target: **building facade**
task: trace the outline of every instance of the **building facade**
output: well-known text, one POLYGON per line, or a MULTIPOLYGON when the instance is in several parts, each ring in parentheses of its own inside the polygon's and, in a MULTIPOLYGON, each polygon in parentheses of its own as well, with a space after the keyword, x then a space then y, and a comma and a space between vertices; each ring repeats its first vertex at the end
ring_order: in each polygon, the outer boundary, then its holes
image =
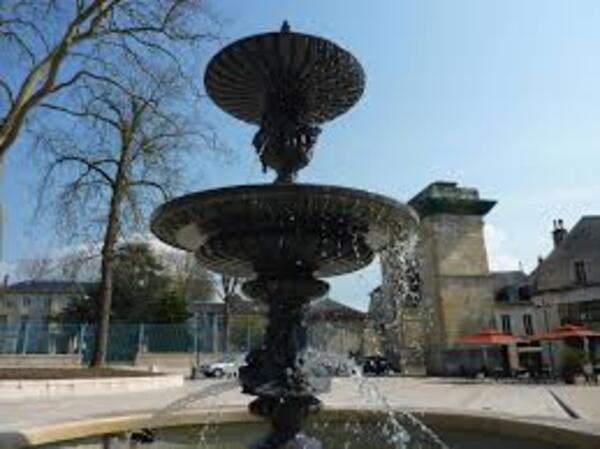
MULTIPOLYGON (((226 303, 219 299, 208 301, 193 301, 190 305, 190 312, 203 332, 200 350, 204 352, 245 352, 261 344, 266 322, 267 307, 263 304, 234 295, 226 303)), ((312 348, 321 351, 347 355, 351 353, 362 352, 363 346, 363 335, 367 320, 367 314, 328 298, 311 301, 306 319, 309 344, 312 348)))
MULTIPOLYGON (((522 271, 508 272, 491 272, 489 265, 484 236, 484 217, 497 203, 492 200, 482 199, 476 189, 461 187, 452 182, 436 182, 428 186, 408 202, 420 216, 419 237, 416 249, 419 265, 421 298, 419 308, 413 308, 412 317, 409 307, 409 327, 404 326, 404 334, 401 341, 392 333, 388 333, 388 346, 406 347, 407 340, 421 340, 413 345, 424 348, 423 364, 429 374, 453 374, 464 370, 466 366, 475 369, 484 362, 479 351, 471 351, 456 343, 460 337, 479 332, 487 328, 495 328, 523 336, 535 333, 539 328, 538 314, 528 289, 528 278, 522 271), (518 296, 521 291, 529 294, 518 296)), ((510 367, 517 367, 529 353, 540 351, 529 346, 521 348, 514 346, 509 348, 503 356, 510 367)), ((402 304, 383 288, 371 295, 371 309, 382 309, 381 303, 402 304)), ((382 258, 382 287, 386 282, 386 277, 398 275, 385 266, 387 261, 382 258)), ((407 311, 393 311, 399 322, 390 328, 402 328, 402 317, 407 311)))
MULTIPOLYGON (((538 266, 531 275, 532 293, 532 300, 539 311, 545 331, 549 331, 563 324, 580 324, 600 332, 600 216, 583 216, 570 231, 565 228, 562 220, 555 220, 552 235, 554 245, 553 249, 545 259, 540 258, 538 266)), ((549 356, 553 358, 553 364, 560 370, 567 347, 563 343, 555 342, 552 348, 546 345, 549 356)), ((600 361, 600 345, 591 345, 596 357, 600 361)))
POLYGON ((91 290, 97 284, 62 281, 25 281, 9 285, 5 285, 0 294, 0 352, 17 353, 25 352, 30 353, 51 353, 56 352, 58 344, 53 337, 53 330, 52 319, 62 312, 71 301, 88 296, 91 290))

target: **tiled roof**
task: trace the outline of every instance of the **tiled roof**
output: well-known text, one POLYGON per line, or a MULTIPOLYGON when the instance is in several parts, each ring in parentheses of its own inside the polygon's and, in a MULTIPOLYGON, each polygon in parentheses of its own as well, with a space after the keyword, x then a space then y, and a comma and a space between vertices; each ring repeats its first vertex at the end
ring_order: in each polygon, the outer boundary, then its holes
MULTIPOLYGON (((310 304, 308 315, 308 320, 328 320, 361 321, 366 319, 367 314, 329 298, 326 298, 314 301, 310 304)), ((268 309, 266 305, 258 301, 243 298, 237 294, 228 300, 230 313, 234 315, 265 315, 268 309)), ((213 305, 219 305, 224 308, 224 303, 212 304, 213 305)))
POLYGON ((600 272, 597 268, 600 261, 600 216, 587 215, 581 218, 566 235, 563 239, 540 264, 532 275, 532 280, 535 284, 537 289, 542 291, 565 288, 578 288, 582 286, 575 283, 574 274, 574 261, 585 261, 588 274, 587 284, 600 284, 600 272))
POLYGON ((81 293, 88 293, 95 288, 99 284, 90 282, 80 282, 53 280, 28 280, 9 285, 6 290, 7 293, 33 293, 58 294, 81 293))
POLYGON ((362 321, 366 319, 367 314, 363 312, 329 298, 324 298, 313 302, 312 303, 307 317, 312 320, 330 320, 353 321, 362 321))

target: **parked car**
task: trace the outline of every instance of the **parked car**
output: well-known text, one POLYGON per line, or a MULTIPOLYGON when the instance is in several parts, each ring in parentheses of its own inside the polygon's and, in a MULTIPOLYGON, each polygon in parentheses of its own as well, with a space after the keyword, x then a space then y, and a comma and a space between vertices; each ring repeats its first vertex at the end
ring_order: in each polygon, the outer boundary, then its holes
POLYGON ((227 357, 220 361, 208 364, 203 364, 199 366, 199 371, 207 377, 211 377, 220 378, 224 376, 231 377, 237 377, 239 369, 245 362, 245 355, 240 357, 227 357))
POLYGON ((357 373, 356 367, 354 363, 349 359, 345 360, 342 359, 338 360, 329 360, 320 362, 321 367, 324 373, 327 377, 349 377, 357 373))
POLYGON ((364 359, 362 366, 362 370, 364 375, 373 375, 377 376, 388 375, 395 372, 398 372, 384 356, 377 355, 375 356, 369 356, 364 359))

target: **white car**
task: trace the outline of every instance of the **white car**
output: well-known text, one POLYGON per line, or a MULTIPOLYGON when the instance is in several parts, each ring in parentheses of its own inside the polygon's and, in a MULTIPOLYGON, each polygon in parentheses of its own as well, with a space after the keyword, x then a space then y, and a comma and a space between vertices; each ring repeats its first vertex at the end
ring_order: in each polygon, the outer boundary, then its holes
POLYGON ((209 364, 204 364, 199 366, 199 371, 207 377, 213 377, 220 378, 225 376, 230 377, 237 377, 239 368, 241 366, 245 363, 245 355, 240 357, 227 357, 221 361, 209 364))

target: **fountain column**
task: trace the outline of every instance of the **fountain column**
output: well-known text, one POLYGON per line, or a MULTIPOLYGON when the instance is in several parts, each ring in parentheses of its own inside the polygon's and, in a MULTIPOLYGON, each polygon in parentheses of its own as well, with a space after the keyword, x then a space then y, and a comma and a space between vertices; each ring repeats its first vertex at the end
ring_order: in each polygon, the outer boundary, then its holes
POLYGON ((264 302, 269 306, 268 321, 262 348, 250 352, 247 358, 247 366, 240 368, 240 379, 244 393, 259 396, 250 405, 250 411, 255 414, 269 418, 272 424, 272 430, 269 436, 255 447, 262 449, 289 448, 320 448, 318 443, 300 434, 303 420, 311 413, 317 412, 320 408, 320 402, 315 395, 326 391, 330 385, 328 379, 306 360, 307 330, 305 319, 309 302, 324 295, 328 290, 328 284, 302 272, 292 275, 283 273, 279 276, 261 276, 244 284, 243 290, 246 295, 264 302))

